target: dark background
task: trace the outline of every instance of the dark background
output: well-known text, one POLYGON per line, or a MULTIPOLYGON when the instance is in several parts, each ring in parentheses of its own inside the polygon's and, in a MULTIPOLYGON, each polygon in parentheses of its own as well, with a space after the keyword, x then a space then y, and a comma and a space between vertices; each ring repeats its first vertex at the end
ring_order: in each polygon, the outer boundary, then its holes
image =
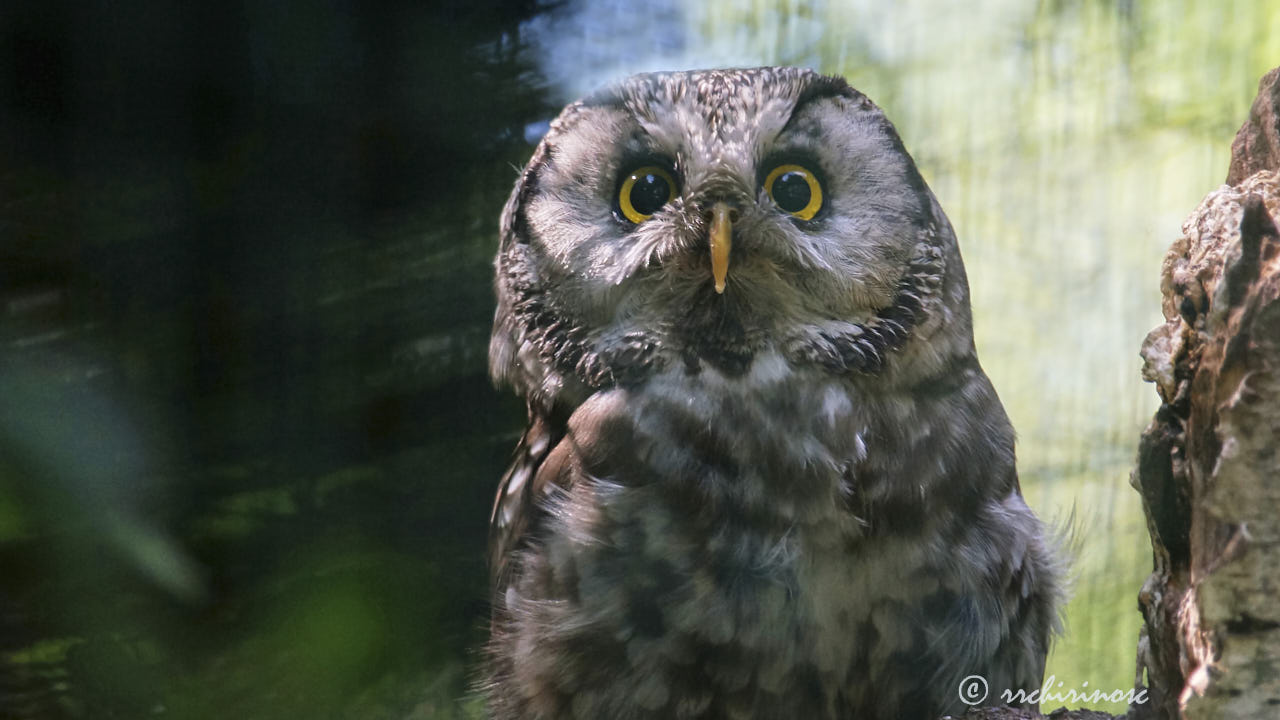
POLYGON ((491 271, 499 210, 530 149, 523 129, 555 112, 521 41, 519 24, 541 10, 533 0, 173 3, 9 1, 0 6, 0 717, 448 717, 476 712, 475 700, 462 700, 488 612, 484 546, 490 499, 524 419, 519 402, 489 386, 485 357, 493 306, 491 271))

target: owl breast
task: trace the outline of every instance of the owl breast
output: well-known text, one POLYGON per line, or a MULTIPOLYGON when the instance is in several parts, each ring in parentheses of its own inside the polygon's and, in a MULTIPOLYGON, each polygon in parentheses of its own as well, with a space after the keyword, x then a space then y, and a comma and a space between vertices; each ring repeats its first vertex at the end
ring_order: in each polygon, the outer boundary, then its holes
MULTIPOLYGON (((981 610, 965 550, 966 536, 949 522, 923 524, 904 519, 901 529, 860 515, 873 509, 868 493, 890 495, 858 475, 899 444, 868 422, 867 406, 853 385, 807 369, 794 370, 777 354, 765 353, 740 377, 725 377, 712 368, 667 370, 638 387, 598 392, 578 409, 546 465, 565 489, 547 496, 548 522, 503 598, 510 623, 497 631, 518 650, 510 670, 527 694, 510 700, 523 717, 612 717, 625 706, 623 717, 851 717, 910 717, 940 708, 939 690, 963 664, 950 661, 967 617, 979 621, 981 610), (936 553, 952 542, 957 555, 936 553)), ((990 654, 995 645, 973 637, 969 646, 990 654)))

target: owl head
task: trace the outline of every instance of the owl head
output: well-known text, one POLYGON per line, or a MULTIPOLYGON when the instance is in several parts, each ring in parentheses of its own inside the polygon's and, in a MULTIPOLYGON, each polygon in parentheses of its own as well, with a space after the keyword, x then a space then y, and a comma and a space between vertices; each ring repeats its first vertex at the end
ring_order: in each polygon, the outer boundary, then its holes
POLYGON ((841 79, 794 68, 760 68, 637 75, 567 106, 555 121, 525 167, 504 210, 496 269, 498 304, 490 350, 492 375, 541 406, 571 405, 599 387, 637 382, 672 367, 742 379, 761 358, 880 385, 919 381, 939 372, 955 356, 973 352, 966 282, 953 231, 894 129, 879 108, 841 79))

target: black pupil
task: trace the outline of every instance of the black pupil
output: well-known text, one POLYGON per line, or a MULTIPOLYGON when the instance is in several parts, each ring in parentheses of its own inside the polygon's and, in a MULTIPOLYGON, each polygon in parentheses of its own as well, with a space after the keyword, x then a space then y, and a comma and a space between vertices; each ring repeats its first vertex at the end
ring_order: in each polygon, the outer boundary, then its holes
POLYGON ((630 191, 630 202, 636 212, 643 215, 651 215, 668 202, 671 196, 671 189, 669 183, 664 177, 651 173, 647 173, 638 176, 630 191))
POLYGON ((811 190, 803 174, 794 170, 783 174, 775 180, 772 190, 772 196, 779 207, 788 212, 795 213, 799 212, 809 205, 811 197, 811 190))

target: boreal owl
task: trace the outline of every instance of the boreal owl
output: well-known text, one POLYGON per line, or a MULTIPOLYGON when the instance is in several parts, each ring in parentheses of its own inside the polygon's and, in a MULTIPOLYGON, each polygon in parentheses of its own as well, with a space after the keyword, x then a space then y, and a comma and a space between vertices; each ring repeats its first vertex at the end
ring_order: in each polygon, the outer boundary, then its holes
POLYGON ((498 491, 491 519, 492 626, 483 685, 493 719, 713 718, 907 720, 963 711, 962 678, 981 675, 991 692, 982 704, 999 704, 1001 691, 1038 688, 1061 593, 1056 549, 1019 493, 1011 425, 974 352, 966 277, 952 227, 881 109, 843 80, 792 67, 638 75, 572 104, 558 116, 523 171, 502 215, 496 269, 497 310, 490 348, 491 375, 526 399, 530 422, 498 491))

